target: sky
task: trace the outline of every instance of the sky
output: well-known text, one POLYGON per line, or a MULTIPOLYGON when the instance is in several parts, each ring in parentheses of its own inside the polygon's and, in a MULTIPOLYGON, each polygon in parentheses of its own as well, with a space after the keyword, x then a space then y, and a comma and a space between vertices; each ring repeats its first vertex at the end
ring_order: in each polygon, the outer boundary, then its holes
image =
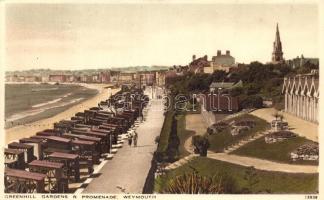
POLYGON ((135 66, 144 66, 159 65, 168 66, 189 64, 194 53, 198 57, 208 55, 209 59, 220 50, 224 53, 228 49, 237 62, 246 63, 253 61, 267 62, 271 60, 272 49, 275 36, 275 28, 278 21, 285 60, 290 59, 302 54, 306 57, 319 57, 319 47, 318 8, 316 4, 218 4, 34 4, 13 4, 7 3, 5 7, 5 57, 6 71, 46 68, 55 69, 68 69, 72 70, 135 66))

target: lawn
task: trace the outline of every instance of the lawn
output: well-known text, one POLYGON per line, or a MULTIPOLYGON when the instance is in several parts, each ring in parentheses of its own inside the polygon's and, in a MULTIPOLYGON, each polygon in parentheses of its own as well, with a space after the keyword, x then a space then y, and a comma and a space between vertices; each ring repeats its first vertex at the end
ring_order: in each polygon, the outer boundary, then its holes
POLYGON ((194 131, 186 130, 186 116, 183 114, 177 116, 178 123, 177 124, 177 134, 180 140, 179 150, 179 154, 180 158, 184 157, 190 154, 190 153, 185 149, 184 144, 187 139, 195 134, 195 132, 194 131))
POLYGON ((216 152, 221 152, 225 149, 224 148, 234 144, 239 141, 243 138, 257 134, 259 132, 265 131, 269 126, 269 124, 264 120, 249 114, 245 114, 226 121, 228 123, 234 120, 245 119, 250 119, 255 120, 256 124, 256 126, 249 130, 233 137, 230 132, 230 127, 229 127, 221 132, 216 134, 208 135, 208 139, 210 143, 210 148, 209 150, 216 152))
POLYGON ((246 156, 259 158, 276 161, 285 163, 294 164, 303 164, 318 165, 318 161, 297 161, 293 162, 290 158, 290 152, 294 151, 296 149, 300 146, 311 141, 303 137, 300 137, 296 136, 298 137, 288 139, 281 142, 271 143, 269 144, 265 143, 264 137, 262 137, 243 146, 232 152, 230 153, 234 154, 246 156))
POLYGON ((251 185, 249 183, 245 178, 246 172, 248 168, 243 166, 232 164, 225 162, 211 159, 203 157, 199 157, 180 167, 168 172, 164 175, 156 177, 155 184, 154 188, 155 192, 160 193, 166 188, 169 182, 172 178, 182 174, 192 172, 193 170, 192 168, 196 169, 200 175, 205 176, 212 176, 217 173, 227 174, 231 176, 235 181, 235 185, 234 189, 235 193, 247 193, 247 191, 254 193, 263 193, 286 194, 305 194, 318 193, 318 174, 298 174, 275 172, 256 170, 255 171, 256 176, 254 176, 255 184, 251 185), (248 190, 244 189, 242 188, 248 188, 248 190))

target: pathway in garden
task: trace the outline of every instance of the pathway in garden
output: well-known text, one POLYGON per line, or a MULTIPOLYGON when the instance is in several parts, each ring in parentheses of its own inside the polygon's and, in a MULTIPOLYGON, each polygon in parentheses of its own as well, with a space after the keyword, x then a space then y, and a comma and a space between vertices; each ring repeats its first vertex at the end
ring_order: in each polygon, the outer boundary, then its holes
POLYGON ((296 165, 280 163, 267 160, 249 157, 235 155, 231 154, 223 153, 217 153, 211 152, 209 151, 207 155, 208 158, 214 159, 231 163, 244 166, 252 166, 259 170, 274 171, 292 173, 318 173, 318 166, 314 165, 296 165))
POLYGON ((129 147, 125 140, 124 148, 119 149, 117 153, 112 160, 107 162, 97 174, 95 178, 90 182, 82 192, 85 193, 142 193, 146 178, 150 168, 154 151, 156 150, 155 137, 159 135, 164 121, 163 108, 162 100, 153 100, 150 105, 146 119, 136 130, 139 136, 138 139, 138 147, 129 147))
POLYGON ((306 138, 314 141, 318 141, 318 124, 313 123, 302 119, 290 114, 283 112, 279 112, 278 111, 273 108, 262 108, 264 109, 259 109, 252 112, 250 113, 269 122, 271 122, 274 118, 273 114, 278 113, 278 114, 282 114, 284 118, 283 119, 288 122, 288 125, 291 130, 301 136, 306 137, 306 138))
POLYGON ((248 143, 252 142, 260 138, 265 136, 270 133, 272 132, 268 131, 263 131, 265 132, 260 132, 255 135, 246 137, 247 138, 242 138, 240 141, 235 144, 229 146, 225 148, 224 153, 228 153, 232 152, 245 145, 248 143))
MULTIPOLYGON (((186 120, 186 130, 196 131, 195 132, 195 134, 198 135, 203 135, 205 134, 208 127, 202 115, 200 114, 188 114, 184 117, 186 117, 185 122, 186 120)), ((192 139, 192 137, 189 137, 185 142, 185 144, 184 145, 186 150, 190 152, 193 152, 193 148, 191 143, 192 139)))
MULTIPOLYGON (((292 173, 318 173, 318 166, 310 165, 297 165, 280 163, 272 161, 261 159, 249 157, 234 155, 226 153, 216 153, 208 151, 207 157, 213 159, 219 160, 235 164, 245 166, 252 166, 255 168, 260 170, 273 171, 292 173)), ((198 134, 201 135, 205 133, 207 129, 204 129, 205 123, 201 120, 203 120, 203 116, 199 114, 192 115, 186 115, 186 129, 194 131, 198 134)), ((185 149, 192 154, 170 165, 166 168, 167 170, 176 168, 185 164, 194 158, 193 149, 191 145, 191 137, 185 143, 185 149)), ((256 137, 246 141, 242 141, 241 146, 258 138, 264 136, 261 134, 256 137)), ((235 147, 229 151, 230 152, 239 147, 235 147)))

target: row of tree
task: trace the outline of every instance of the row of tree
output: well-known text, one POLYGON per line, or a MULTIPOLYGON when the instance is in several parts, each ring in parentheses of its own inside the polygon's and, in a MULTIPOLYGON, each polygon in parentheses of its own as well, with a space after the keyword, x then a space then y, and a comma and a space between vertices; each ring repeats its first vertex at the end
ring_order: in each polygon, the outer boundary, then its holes
POLYGON ((270 99, 278 110, 282 108, 284 99, 281 93, 281 89, 284 77, 301 73, 310 73, 312 69, 318 69, 318 66, 308 63, 301 67, 296 69, 294 69, 285 64, 264 64, 257 62, 253 62, 246 65, 242 65, 227 73, 224 71, 217 70, 212 74, 202 74, 204 73, 195 74, 191 72, 187 72, 183 75, 166 79, 166 84, 173 95, 182 94, 190 96, 191 93, 205 92, 209 91, 209 87, 212 82, 237 82, 241 80, 243 82, 243 86, 234 88, 229 91, 232 96, 238 96, 240 100, 240 108, 249 108, 253 107, 258 108, 262 107, 262 103, 264 99, 270 99))

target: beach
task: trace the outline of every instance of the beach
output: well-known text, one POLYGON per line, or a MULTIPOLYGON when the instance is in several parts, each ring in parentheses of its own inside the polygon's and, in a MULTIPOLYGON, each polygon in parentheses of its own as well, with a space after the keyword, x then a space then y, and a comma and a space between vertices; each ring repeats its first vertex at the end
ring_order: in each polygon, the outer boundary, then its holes
POLYGON ((36 133, 45 129, 53 128, 53 124, 61 120, 68 120, 78 112, 81 112, 91 107, 97 106, 100 101, 108 99, 109 95, 114 94, 120 90, 118 89, 112 89, 104 88, 112 85, 106 84, 79 84, 82 86, 92 89, 98 90, 98 93, 93 97, 71 107, 56 115, 55 116, 43 119, 30 123, 13 127, 5 130, 5 145, 13 141, 18 140, 25 137, 29 137, 36 134, 36 133))
POLYGON ((52 117, 60 113, 77 104, 81 105, 84 101, 93 97, 98 93, 98 90, 86 87, 79 84, 47 84, 23 83, 17 84, 5 83, 5 130, 19 125, 29 124, 43 119, 52 117))

